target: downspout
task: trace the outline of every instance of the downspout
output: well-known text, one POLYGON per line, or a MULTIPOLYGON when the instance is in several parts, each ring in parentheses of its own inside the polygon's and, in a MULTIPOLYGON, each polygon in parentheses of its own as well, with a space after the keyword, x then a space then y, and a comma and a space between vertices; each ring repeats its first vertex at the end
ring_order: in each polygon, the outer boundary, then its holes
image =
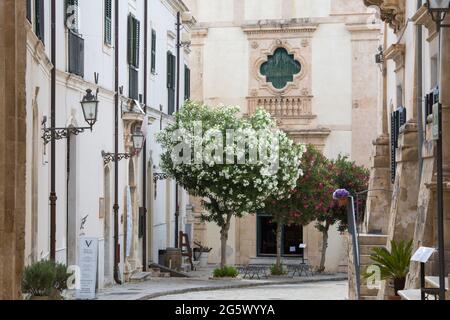
MULTIPOLYGON (((177 40, 176 47, 177 54, 176 81, 176 112, 179 112, 180 104, 180 65, 181 59, 180 54, 181 50, 181 39, 180 35, 181 31, 181 13, 179 10, 177 13, 177 25, 176 23, 177 31, 177 40)), ((179 207, 179 186, 177 182, 175 192, 175 202, 176 206, 175 219, 175 248, 179 248, 179 214, 180 216, 179 207)))
MULTIPOLYGON (((145 142, 143 148, 143 166, 142 195, 143 217, 143 254, 142 258, 143 262, 143 272, 147 271, 148 266, 147 255, 147 205, 146 201, 147 195, 147 137, 145 137, 145 142)), ((144 91, 143 95, 144 101, 144 111, 147 115, 147 89, 148 81, 147 83, 148 60, 148 1, 144 1, 144 91)))
MULTIPOLYGON (((423 36, 422 25, 417 25, 416 36, 416 73, 416 94, 417 112, 418 134, 418 158, 419 168, 418 172, 419 176, 419 183, 420 185, 422 171, 423 167, 423 160, 422 151, 424 140, 424 133, 426 121, 424 123, 423 114, 423 50, 423 36)), ((422 0, 417 0, 417 9, 419 10, 422 6, 422 0)))
MULTIPOLYGON (((52 131, 51 148, 51 176, 50 180, 51 188, 49 200, 50 202, 50 261, 56 261, 56 204, 57 200, 56 191, 56 148, 55 131, 52 131)), ((52 0, 51 5, 51 60, 53 67, 51 71, 51 127, 56 128, 56 0, 52 0)))
POLYGON ((121 285, 122 283, 120 279, 119 272, 120 246, 119 248, 119 223, 118 186, 119 164, 118 160, 119 144, 119 134, 118 130, 119 120, 118 116, 119 114, 119 0, 115 0, 115 90, 115 150, 114 169, 115 173, 114 190, 114 204, 113 208, 114 212, 114 279, 117 284, 121 285))

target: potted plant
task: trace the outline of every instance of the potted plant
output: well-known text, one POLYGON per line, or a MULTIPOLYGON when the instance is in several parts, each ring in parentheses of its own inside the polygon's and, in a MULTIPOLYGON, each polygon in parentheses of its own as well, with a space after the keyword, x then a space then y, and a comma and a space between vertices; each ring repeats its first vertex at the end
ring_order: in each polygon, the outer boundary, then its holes
MULTIPOLYGON (((413 246, 413 241, 408 242, 402 241, 399 243, 391 240, 391 249, 390 253, 386 248, 376 248, 372 250, 373 252, 370 257, 376 267, 377 266, 380 270, 381 281, 382 280, 392 281, 394 286, 395 296, 389 298, 389 300, 399 300, 398 291, 405 289, 406 278, 409 271, 409 267, 411 262, 413 246)), ((365 279, 372 277, 374 273, 369 274, 367 273, 363 275, 365 279)))
POLYGON ((344 207, 347 206, 348 202, 348 197, 349 199, 350 193, 345 189, 337 189, 333 194, 333 199, 337 200, 340 207, 344 207))
POLYGON ((236 268, 230 266, 226 266, 222 268, 215 269, 213 273, 213 279, 220 279, 229 278, 234 279, 238 277, 239 273, 236 268))
POLYGON ((198 248, 195 248, 195 251, 199 254, 198 258, 199 262, 199 266, 202 268, 206 268, 208 266, 209 254, 212 250, 212 248, 210 248, 203 246, 203 244, 196 242, 195 243, 196 246, 197 244, 198 248))
POLYGON ((25 268, 22 280, 22 292, 28 295, 31 300, 61 300, 62 293, 67 287, 67 280, 68 278, 67 269, 64 265, 44 260, 46 261, 40 261, 25 268))

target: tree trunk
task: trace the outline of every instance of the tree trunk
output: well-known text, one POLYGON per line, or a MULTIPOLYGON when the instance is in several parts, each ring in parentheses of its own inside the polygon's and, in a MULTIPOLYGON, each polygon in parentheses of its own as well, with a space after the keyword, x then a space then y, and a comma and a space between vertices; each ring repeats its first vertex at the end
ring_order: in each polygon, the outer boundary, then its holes
POLYGON ((318 271, 320 272, 324 272, 325 270, 326 254, 328 246, 328 240, 329 236, 328 233, 330 226, 328 222, 327 221, 325 228, 322 232, 323 238, 321 258, 320 266, 318 271))
POLYGON ((278 223, 277 228, 277 233, 276 237, 277 245, 277 253, 276 266, 279 271, 281 268, 281 260, 282 238, 282 224, 280 223, 278 223))
POLYGON ((232 215, 232 214, 228 213, 227 216, 226 222, 222 227, 220 232, 221 234, 221 268, 225 268, 227 261, 227 256, 226 251, 227 253, 227 248, 228 232, 229 232, 232 215))

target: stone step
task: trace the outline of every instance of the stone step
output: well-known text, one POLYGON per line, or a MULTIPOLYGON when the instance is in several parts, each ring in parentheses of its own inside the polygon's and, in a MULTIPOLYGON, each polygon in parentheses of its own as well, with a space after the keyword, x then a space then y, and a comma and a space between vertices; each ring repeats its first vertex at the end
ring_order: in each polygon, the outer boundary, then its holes
POLYGON ((387 244, 387 236, 383 235, 374 235, 360 234, 359 238, 359 242, 360 246, 365 245, 384 246, 388 245, 387 244))
POLYGON ((365 285, 361 285, 361 296, 372 296, 376 297, 378 294, 379 290, 377 289, 370 289, 365 285))
POLYGON ((375 245, 361 245, 360 248, 360 254, 363 255, 371 255, 373 253, 373 249, 382 247, 386 247, 385 246, 375 245))
POLYGON ((133 274, 130 278, 130 282, 133 283, 145 282, 147 280, 152 276, 152 273, 148 272, 140 272, 133 274))
POLYGON ((377 296, 361 296, 361 300, 378 300, 377 296))

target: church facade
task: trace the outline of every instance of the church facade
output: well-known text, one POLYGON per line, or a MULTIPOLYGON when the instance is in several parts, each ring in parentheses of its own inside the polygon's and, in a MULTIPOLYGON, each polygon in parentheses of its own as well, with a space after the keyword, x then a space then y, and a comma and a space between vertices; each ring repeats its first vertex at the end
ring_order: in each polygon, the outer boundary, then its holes
MULTIPOLYGON (((192 0, 186 1, 198 21, 193 30, 190 63, 192 74, 191 98, 209 105, 225 104, 239 105, 244 115, 252 114, 258 108, 262 107, 274 116, 280 125, 296 142, 314 145, 329 158, 336 158, 339 154, 348 155, 359 164, 369 167, 372 147, 370 142, 376 138, 380 131, 375 120, 377 115, 379 71, 373 60, 378 47, 381 29, 375 14, 365 7, 362 1, 322 0, 268 0, 263 2, 252 0, 219 0, 215 1, 192 0)), ((227 251, 229 264, 245 264, 256 259, 272 259, 276 252, 275 231, 270 216, 261 213, 233 221, 227 251)), ((299 226, 286 227, 283 233, 283 253, 285 257, 297 257, 304 253, 313 266, 319 264, 321 253, 321 235, 313 225, 303 227, 299 226)), ((327 256, 327 271, 345 271, 346 259, 345 237, 332 227, 327 256)), ((211 264, 220 261, 220 238, 218 226, 197 222, 195 228, 195 239, 213 248, 210 257, 211 264)), ((193 207, 197 216, 201 214, 201 206, 197 204, 193 207)))

